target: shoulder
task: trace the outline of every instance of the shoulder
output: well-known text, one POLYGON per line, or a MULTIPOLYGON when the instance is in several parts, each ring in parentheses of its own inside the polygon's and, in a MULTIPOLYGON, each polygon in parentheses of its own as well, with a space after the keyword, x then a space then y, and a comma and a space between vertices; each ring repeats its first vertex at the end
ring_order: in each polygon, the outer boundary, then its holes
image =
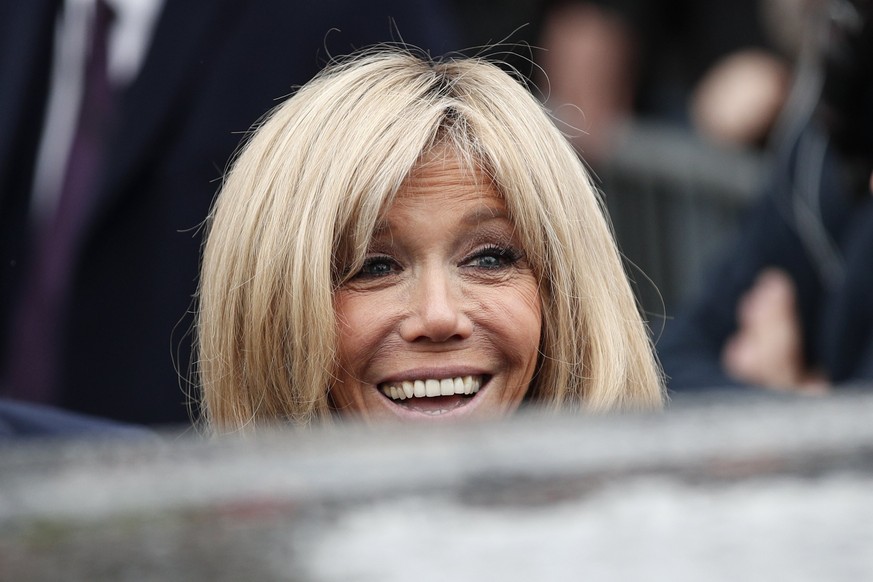
POLYGON ((27 437, 50 437, 98 435, 135 437, 152 435, 151 431, 145 427, 117 422, 107 419, 79 414, 52 407, 0 398, 0 439, 27 437))

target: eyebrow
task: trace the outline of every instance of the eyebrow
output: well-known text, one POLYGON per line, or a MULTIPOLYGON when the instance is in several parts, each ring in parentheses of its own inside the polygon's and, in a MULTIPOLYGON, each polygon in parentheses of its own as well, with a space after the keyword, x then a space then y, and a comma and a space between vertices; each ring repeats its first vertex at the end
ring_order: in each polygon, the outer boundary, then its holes
POLYGON ((461 222, 466 225, 474 225, 492 220, 503 219, 509 220, 508 213, 505 208, 499 208, 483 205, 468 213, 462 217, 461 222))

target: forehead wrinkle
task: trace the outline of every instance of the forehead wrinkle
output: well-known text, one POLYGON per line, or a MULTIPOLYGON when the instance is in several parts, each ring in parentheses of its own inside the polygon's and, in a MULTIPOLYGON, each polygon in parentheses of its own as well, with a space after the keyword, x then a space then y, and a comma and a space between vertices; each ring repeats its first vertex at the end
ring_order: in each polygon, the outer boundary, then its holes
POLYGON ((473 227, 503 220, 507 221, 514 233, 515 226, 507 209, 505 199, 496 187, 494 181, 483 168, 463 162, 451 148, 442 146, 428 152, 413 168, 375 226, 372 237, 385 239, 386 235, 390 237, 391 230, 400 226, 399 222, 418 215, 420 205, 426 208, 435 198, 444 200, 446 204, 466 205, 471 202, 470 209, 454 220, 466 227, 473 227))
POLYGON ((439 177, 429 172, 422 176, 413 176, 406 182, 391 206, 386 216, 395 210, 414 212, 416 204, 440 195, 434 192, 442 192, 441 196, 448 203, 458 203, 477 202, 476 206, 459 219, 466 224, 482 222, 486 220, 509 217, 504 199, 497 191, 490 180, 473 179, 470 175, 461 175, 456 169, 441 167, 439 177))
MULTIPOLYGON (((458 196, 454 195, 446 195, 446 203, 457 202, 462 203, 468 200, 475 200, 477 204, 460 216, 455 218, 457 224, 467 228, 483 227, 495 231, 504 229, 503 222, 514 233, 516 228, 502 199, 492 194, 483 194, 478 191, 467 195, 458 196)), ((373 234, 374 239, 392 238, 392 229, 397 228, 412 215, 418 215, 416 201, 413 197, 404 201, 396 201, 386 214, 377 224, 373 234)), ((434 194, 428 194, 432 198, 434 194)))
POLYGON ((414 195, 418 190, 427 189, 438 183, 443 187, 480 192, 486 191, 490 193, 494 193, 493 180, 479 163, 470 157, 459 153, 454 147, 443 143, 426 152, 411 170, 404 182, 399 194, 402 196, 406 194, 414 195))
POLYGON ((461 191, 490 192, 492 188, 490 182, 483 177, 479 171, 474 172, 461 170, 459 166, 428 164, 430 165, 418 167, 405 181, 399 193, 399 198, 413 197, 420 192, 431 190, 436 183, 445 188, 461 191))

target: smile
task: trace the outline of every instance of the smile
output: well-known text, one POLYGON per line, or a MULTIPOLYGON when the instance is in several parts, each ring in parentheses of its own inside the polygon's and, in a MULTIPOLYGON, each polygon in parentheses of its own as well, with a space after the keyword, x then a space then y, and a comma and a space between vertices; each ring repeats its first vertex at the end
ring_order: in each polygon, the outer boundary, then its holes
POLYGON ((468 376, 438 379, 431 378, 379 384, 379 389, 386 397, 398 404, 402 402, 404 406, 432 415, 442 414, 465 404, 474 395, 478 393, 481 387, 487 380, 485 376, 468 376))
POLYGON ((405 400, 409 398, 416 398, 461 395, 469 395, 477 393, 484 379, 480 376, 466 376, 443 379, 429 379, 410 381, 405 381, 398 383, 382 384, 379 388, 386 396, 393 400, 405 400))

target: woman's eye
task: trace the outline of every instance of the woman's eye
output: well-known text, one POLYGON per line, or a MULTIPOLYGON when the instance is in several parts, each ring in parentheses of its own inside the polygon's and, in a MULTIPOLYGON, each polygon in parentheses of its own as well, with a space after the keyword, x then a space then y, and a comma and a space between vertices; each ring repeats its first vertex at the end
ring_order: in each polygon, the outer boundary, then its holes
POLYGON ((394 260, 388 257, 373 257, 365 259, 360 271, 354 276, 357 278, 372 278, 381 277, 392 274, 398 270, 398 265, 394 260))
POLYGON ((490 246, 476 252, 466 261, 466 265, 468 266, 486 269, 498 269, 514 265, 521 257, 521 252, 511 247, 490 246))

